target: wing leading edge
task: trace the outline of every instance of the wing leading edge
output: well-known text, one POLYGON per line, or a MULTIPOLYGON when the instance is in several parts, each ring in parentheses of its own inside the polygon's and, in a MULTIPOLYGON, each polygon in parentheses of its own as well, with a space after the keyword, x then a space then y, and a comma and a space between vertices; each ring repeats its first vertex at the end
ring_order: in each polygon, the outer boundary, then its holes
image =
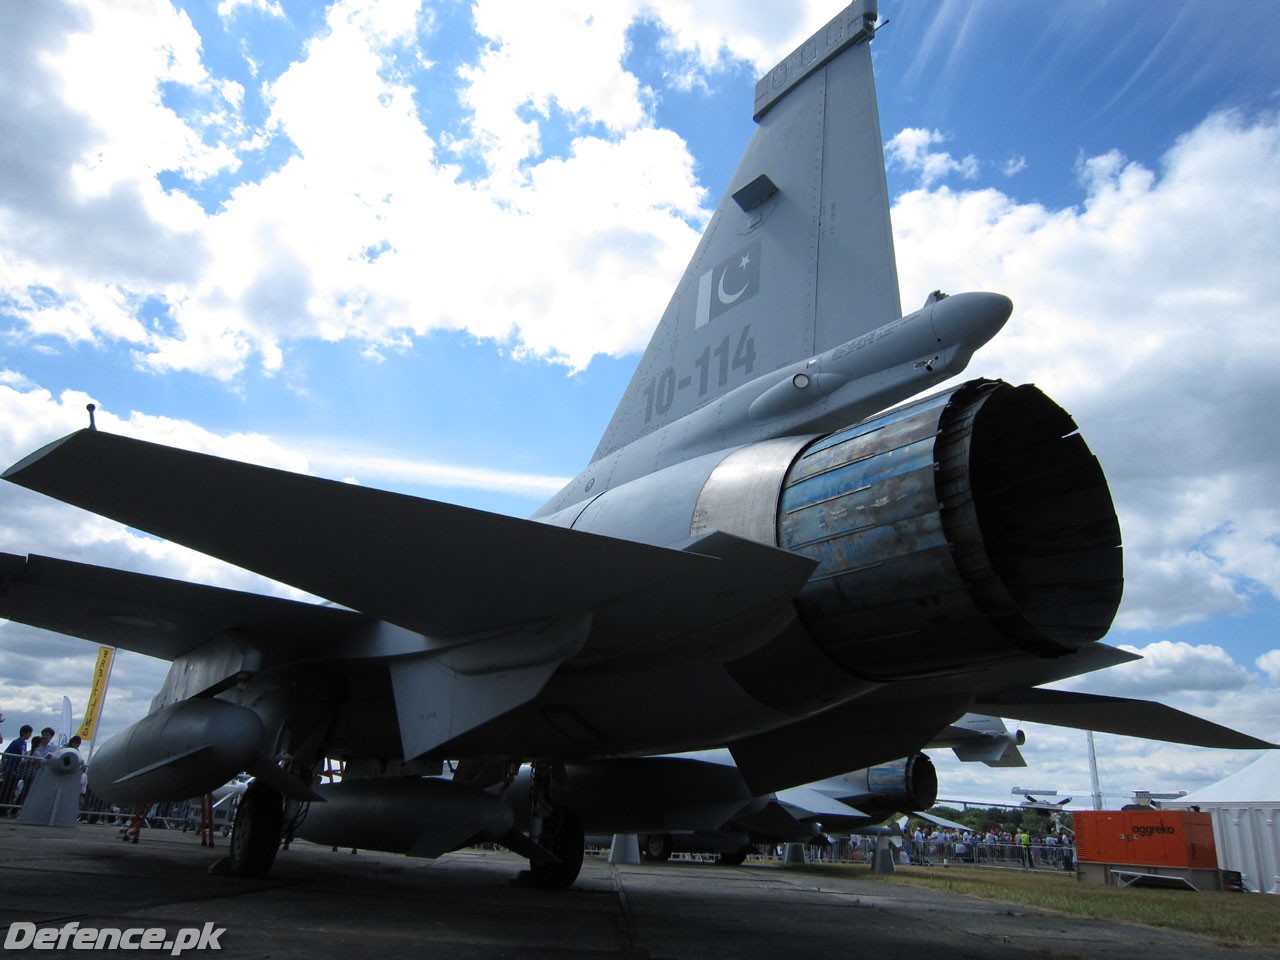
POLYGON ((587 612, 617 639, 647 635, 662 623, 678 622, 685 633, 784 604, 806 580, 813 562, 790 553, 715 533, 681 551, 609 538, 452 505, 219 458, 89 429, 76 432, 39 450, 5 472, 4 479, 229 562, 402 627, 434 637, 463 636, 587 612), (654 610, 657 595, 663 596, 662 612, 654 610))

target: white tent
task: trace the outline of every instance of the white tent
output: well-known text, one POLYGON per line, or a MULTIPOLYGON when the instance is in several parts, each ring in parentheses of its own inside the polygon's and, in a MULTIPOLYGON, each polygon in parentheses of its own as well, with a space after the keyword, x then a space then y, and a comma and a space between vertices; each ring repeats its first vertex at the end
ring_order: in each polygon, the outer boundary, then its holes
POLYGON ((1220 868, 1241 872, 1247 890, 1269 893, 1280 893, 1280 751, 1266 751, 1257 761, 1221 781, 1186 796, 1168 807, 1187 808, 1194 807, 1213 814, 1214 832, 1220 868))

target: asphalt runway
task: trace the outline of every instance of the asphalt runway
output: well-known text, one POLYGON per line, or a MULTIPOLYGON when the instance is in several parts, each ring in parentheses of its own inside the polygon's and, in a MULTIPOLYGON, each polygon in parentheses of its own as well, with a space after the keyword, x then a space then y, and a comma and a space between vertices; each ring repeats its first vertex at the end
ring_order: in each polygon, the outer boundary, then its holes
MULTIPOLYGON (((1252 960, 1277 954, 1220 947, 1200 938, 1099 921, 1081 920, 942 893, 843 877, 749 865, 733 868, 691 863, 614 866, 590 856, 576 885, 565 891, 542 891, 511 882, 526 862, 502 851, 466 851, 432 861, 298 844, 280 853, 270 877, 252 882, 209 871, 225 850, 202 848, 194 833, 148 829, 138 845, 122 843, 108 825, 80 825, 72 829, 31 827, 0 820, 0 920, 7 934, 15 920, 46 928, 79 922, 80 928, 164 928, 171 939, 180 928, 220 929, 218 957, 343 959, 404 957, 473 958, 677 958, 866 957, 878 960, 949 960, 953 958, 1133 958, 1137 960, 1252 960)), ((64 951, 27 949, 26 956, 57 956, 64 951)))

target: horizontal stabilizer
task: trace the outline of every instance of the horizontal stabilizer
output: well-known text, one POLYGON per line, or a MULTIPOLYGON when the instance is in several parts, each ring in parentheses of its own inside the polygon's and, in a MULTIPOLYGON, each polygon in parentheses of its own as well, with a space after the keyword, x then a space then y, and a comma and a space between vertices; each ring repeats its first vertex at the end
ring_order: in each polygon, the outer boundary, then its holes
POLYGON ((607 612, 612 620, 641 632, 653 622, 652 596, 662 595, 666 604, 712 624, 730 606, 776 582, 780 565, 797 589, 807 575, 811 562, 779 550, 755 547, 746 583, 729 578, 733 564, 706 556, 609 538, 433 501, 228 460, 92 430, 83 430, 50 444, 5 472, 5 479, 415 631, 440 637, 465 635, 577 613, 607 612))
POLYGON ((921 811, 912 811, 911 816, 919 818, 948 829, 967 831, 972 829, 970 826, 925 812, 921 811))
POLYGON ((934 748, 951 748, 957 759, 963 762, 981 762, 992 767, 1021 767, 1027 765, 1017 746, 1024 741, 1021 733, 1010 733, 1001 718, 971 713, 967 714, 942 730, 931 739, 928 746, 934 748))
POLYGON ((369 618, 352 611, 219 588, 46 557, 0 554, 0 617, 25 624, 170 661, 233 629, 263 651, 298 652, 313 651, 347 636, 369 618))
POLYGON ((958 744, 951 747, 957 759, 965 763, 980 762, 991 767, 1018 767, 1027 765, 1017 746, 1010 739, 1003 742, 994 742, 983 744, 958 744))
POLYGON ((800 820, 819 819, 825 816, 858 817, 868 815, 853 807, 810 787, 802 786, 776 791, 775 798, 800 820))
POLYGON ((1205 747, 1232 749, 1276 749, 1276 745, 1155 702, 1066 691, 1034 688, 988 696, 974 705, 976 710, 1027 721, 1205 747))
POLYGON ((981 762, 992 768, 1007 768, 1026 767, 1027 763, 1017 745, 1010 744, 996 760, 985 759, 981 762))

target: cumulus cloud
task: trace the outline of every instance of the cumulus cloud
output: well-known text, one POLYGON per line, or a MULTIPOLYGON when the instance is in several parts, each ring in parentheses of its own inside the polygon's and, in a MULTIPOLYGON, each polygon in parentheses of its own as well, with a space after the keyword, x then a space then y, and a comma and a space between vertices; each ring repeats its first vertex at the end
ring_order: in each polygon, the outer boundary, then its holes
POLYGON ((1244 689, 1253 679, 1248 669, 1236 663, 1226 650, 1216 645, 1195 645, 1182 642, 1158 641, 1142 647, 1121 644, 1121 648, 1140 655, 1143 659, 1119 665, 1095 673, 1065 681, 1060 686, 1101 694, 1139 698, 1149 698, 1178 693, 1219 693, 1244 689))
POLYGON ((1084 198, 1079 207, 1056 210, 1017 201, 998 190, 919 189, 900 196, 892 211, 904 303, 920 302, 929 289, 992 289, 1011 295, 1016 309, 1005 330, 978 354, 965 375, 984 374, 1037 384, 1072 413, 1109 478, 1126 546, 1126 590, 1118 625, 1130 629, 1157 628, 1246 608, 1255 590, 1280 596, 1280 516, 1271 493, 1280 477, 1280 452, 1268 440, 1280 386, 1280 276, 1271 268, 1280 256, 1280 119, 1220 112, 1181 137, 1155 171, 1113 153, 1082 160, 1079 170, 1084 198))
POLYGON ((232 20, 243 11, 247 9, 279 19, 285 19, 285 13, 278 0, 220 0, 216 10, 219 17, 225 20, 232 20))
MULTIPOLYGON (((50 500, 9 483, 0 484, 0 545, 38 544, 41 553, 75 560, 241 589, 302 597, 300 592, 169 542, 145 536, 106 519, 50 500)), ((94 399, 80 391, 66 391, 56 397, 38 386, 24 383, 18 386, 0 385, 0 407, 7 415, 0 419, 0 462, 10 465, 55 438, 88 426, 87 404, 94 399)), ((182 448, 302 472, 309 470, 304 457, 259 434, 218 435, 191 423, 134 412, 123 417, 100 407, 95 414, 98 427, 120 435, 136 436, 182 448)))
MULTIPOLYGON (((1052 686, 1098 694, 1157 701, 1271 742, 1280 742, 1280 690, 1260 682, 1258 677, 1219 646, 1160 641, 1141 647, 1123 646, 1145 659, 1063 681, 1052 686)), ((1008 727, 1023 731, 1027 742, 1020 748, 1028 767, 1002 769, 958 762, 949 751, 930 751, 939 772, 941 796, 1021 802, 1016 786, 1059 790, 1059 796, 1072 795, 1076 805, 1086 804, 1090 789, 1085 731, 1008 719, 1008 727)), ((1217 750, 1108 734, 1094 734, 1102 793, 1107 803, 1116 806, 1129 800, 1137 789, 1162 792, 1193 791, 1221 780, 1258 758, 1257 751, 1217 750)), ((1280 667, 1280 650, 1259 658, 1259 668, 1280 667)))
POLYGON ((1256 662, 1256 666, 1266 674, 1274 682, 1280 685, 1280 649, 1275 649, 1264 654, 1257 658, 1256 662))
POLYGON ((941 132, 907 127, 885 143, 886 162, 900 167, 917 175, 920 187, 927 188, 954 173, 965 179, 975 179, 979 171, 978 159, 971 154, 957 160, 949 152, 930 149, 948 140, 941 132))
MULTIPOLYGON (((460 329, 581 370, 595 354, 621 355, 641 348, 710 213, 688 149, 677 135, 652 125, 652 96, 623 65, 629 28, 641 17, 657 24, 669 50, 712 72, 743 61, 769 66, 831 16, 826 4, 809 0, 782 23, 770 4, 636 0, 582 13, 580 3, 527 4, 493 0, 473 4, 474 29, 485 42, 461 72, 464 137, 425 126, 416 99, 422 85, 451 86, 460 78, 430 70, 431 15, 416 3, 388 0, 339 0, 296 60, 260 86, 266 123, 252 124, 243 83, 210 74, 190 18, 164 3, 73 1, 21 6, 7 13, 0 111, 25 137, 4 139, 6 175, 0 184, 0 292, 30 337, 132 343, 138 364, 157 372, 192 371, 232 382, 252 364, 271 374, 282 369, 289 344, 304 338, 363 340, 372 356, 434 329, 460 329), (246 179, 215 204, 195 201, 201 184, 230 175, 271 145, 288 144, 287 158, 266 176, 246 179), (553 158, 542 151, 542 124, 554 117, 575 132, 570 147, 553 158), (477 182, 460 175, 463 156, 477 157, 487 174, 477 182), (161 320, 143 320, 145 305, 163 305, 161 320), (583 278, 573 285, 547 281, 568 274, 583 278), (401 54, 417 48, 413 73, 401 54)), ((281 18, 281 6, 267 0, 224 0, 217 12, 226 22, 251 13, 281 18)))
POLYGON ((1017 155, 1006 160, 1001 166, 1001 171, 1004 176, 1008 177, 1012 177, 1026 169, 1027 163, 1025 156, 1021 155, 1017 155))
MULTIPOLYGON (((519 6, 479 5, 476 26, 493 40, 464 78, 471 131, 490 174, 480 183, 463 180, 457 163, 423 124, 397 55, 410 40, 431 48, 417 5, 344 0, 328 8, 325 30, 308 40, 302 56, 263 86, 268 118, 263 130, 248 129, 239 86, 210 77, 200 58, 199 39, 184 14, 121 16, 89 1, 81 7, 25 6, 15 15, 20 56, 5 60, 4 109, 31 130, 0 199, 0 264, 7 307, 31 336, 91 341, 103 337, 134 343, 139 363, 158 372, 188 370, 232 381, 253 362, 269 373, 281 369, 288 344, 301 338, 354 339, 388 350, 432 329, 461 329, 579 369, 596 354, 623 354, 641 347, 708 215, 692 158, 679 136, 653 127, 635 77, 621 69, 627 17, 537 13, 540 31, 514 29, 534 14, 519 6), (162 190, 158 176, 172 170, 193 183, 232 169, 265 138, 292 144, 292 154, 274 171, 237 187, 209 213, 181 189, 162 190), (565 156, 540 155, 536 123, 522 117, 521 109, 549 112, 553 106, 582 124, 565 156), (556 60, 546 30, 570 32, 585 55, 556 60), (202 107, 178 113, 161 94, 179 88, 202 107), (163 323, 142 322, 142 306, 163 303, 163 323), (581 275, 576 284, 552 283, 551 278, 581 275), (115 78, 95 91, 89 77, 115 78)), ((453 84, 457 78, 425 72, 422 82, 453 84)))
POLYGON ((638 6, 640 15, 657 21, 666 33, 669 49, 691 55, 700 70, 712 72, 725 69, 734 61, 747 61, 760 73, 772 68, 831 18, 839 10, 823 0, 801 0, 788 6, 785 17, 780 17, 778 5, 763 0, 645 0, 638 6))
MULTIPOLYGON (((485 43, 464 71, 462 136, 445 137, 418 102, 427 84, 452 94, 460 78, 433 71, 430 24, 417 4, 341 0, 297 56, 247 85, 210 73, 189 17, 165 4, 84 2, 12 4, 0 35, 0 123, 25 135, 0 138, 0 293, 12 337, 42 344, 124 342, 150 371, 190 371, 233 382, 249 365, 283 371, 294 342, 356 340, 376 355, 438 328, 461 330, 579 370, 597 356, 642 348, 710 212, 694 159, 679 136, 654 124, 651 95, 623 67, 627 30, 642 16, 662 32, 674 64, 708 74, 746 60, 765 70, 831 16, 829 5, 811 0, 784 23, 764 0, 637 0, 582 19, 562 5, 541 5, 542 24, 520 4, 476 3, 475 29, 485 43), (553 29, 590 54, 550 64, 539 35, 553 29), (274 144, 280 161, 261 177, 234 176, 274 144), (566 147, 549 157, 543 143, 552 122, 570 129, 566 147), (237 183, 202 205, 199 188, 223 181, 237 183), (421 47, 417 73, 399 57, 411 45, 421 47)), ((1017 305, 1007 329, 979 353, 967 374, 1036 382, 1074 414, 1112 483, 1126 546, 1126 591, 1119 626, 1148 630, 1244 608, 1261 592, 1280 597, 1280 515, 1273 501, 1280 465, 1272 437, 1280 340, 1280 121, 1223 112, 1188 131, 1153 169, 1111 152, 1080 158, 1080 203, 1057 210, 965 184, 980 171, 1019 172, 1021 159, 953 157, 938 130, 903 130, 889 141, 888 157, 919 178, 892 210, 904 303, 918 304, 930 290, 996 289, 1017 305)), ((6 543, 39 543, 51 553, 253 589, 251 576, 14 490, 3 490, 6 543)), ((1264 736, 1280 710, 1220 648, 1149 644, 1141 674, 1098 675, 1103 688, 1168 695, 1264 736)), ((104 409, 101 422, 118 431, 302 471, 332 469, 350 478, 431 476, 488 483, 445 466, 323 454, 259 436, 220 436, 186 424, 104 409)), ((0 374, 1 448, 14 458, 85 423, 85 394, 48 395, 19 371, 0 374)), ((280 16, 275 2, 225 0, 222 17, 280 16)), ((1256 665, 1275 680, 1278 662, 1269 652, 1256 665)))

